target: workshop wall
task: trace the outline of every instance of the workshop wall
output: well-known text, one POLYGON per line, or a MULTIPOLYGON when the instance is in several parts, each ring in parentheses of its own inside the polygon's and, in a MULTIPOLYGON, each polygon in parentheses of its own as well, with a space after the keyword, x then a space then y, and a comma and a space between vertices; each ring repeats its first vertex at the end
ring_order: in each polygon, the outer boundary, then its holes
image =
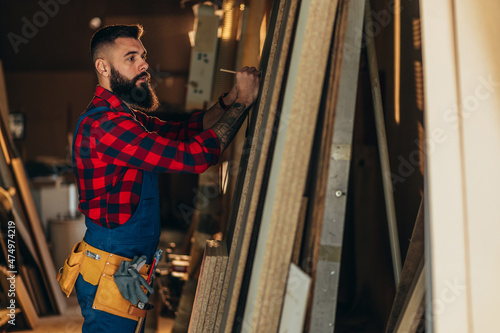
POLYGON ((91 19, 98 17, 102 26, 110 24, 130 24, 139 23, 144 26, 145 34, 142 39, 148 53, 152 83, 156 90, 164 112, 183 112, 191 49, 188 34, 192 29, 194 18, 190 7, 181 8, 180 2, 148 1, 147 6, 142 2, 128 1, 56 1, 0 2, 0 57, 3 61, 10 108, 9 112, 23 112, 26 117, 26 137, 16 143, 25 161, 46 155, 59 159, 66 159, 68 154, 68 133, 72 133, 79 114, 84 111, 91 99, 97 82, 89 56, 89 41, 95 31, 90 25, 91 19))

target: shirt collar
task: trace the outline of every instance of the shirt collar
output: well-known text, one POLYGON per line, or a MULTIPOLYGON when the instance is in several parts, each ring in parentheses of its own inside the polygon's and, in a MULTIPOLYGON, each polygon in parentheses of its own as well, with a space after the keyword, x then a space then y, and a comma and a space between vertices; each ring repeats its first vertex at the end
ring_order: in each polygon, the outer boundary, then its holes
POLYGON ((99 85, 97 85, 95 93, 95 97, 104 100, 108 104, 114 109, 118 111, 126 111, 130 110, 126 104, 118 97, 112 92, 106 89, 99 85))

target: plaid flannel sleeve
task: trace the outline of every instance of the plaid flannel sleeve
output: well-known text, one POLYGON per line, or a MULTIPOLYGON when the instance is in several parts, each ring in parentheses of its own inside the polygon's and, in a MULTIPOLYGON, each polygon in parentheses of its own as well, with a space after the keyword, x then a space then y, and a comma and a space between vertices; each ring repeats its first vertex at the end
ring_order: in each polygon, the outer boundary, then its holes
POLYGON ((192 114, 188 120, 176 122, 172 121, 163 121, 156 117, 149 116, 142 112, 134 110, 136 115, 149 131, 154 131, 166 138, 174 140, 189 140, 204 131, 203 126, 203 118, 206 111, 197 112, 192 114))
MULTIPOLYGON (((189 130, 184 133, 179 132, 175 139, 170 138, 153 131, 148 131, 146 127, 127 113, 116 112, 103 115, 99 120, 99 126, 94 128, 92 135, 95 139, 97 156, 106 163, 136 168, 159 173, 170 172, 203 173, 208 167, 217 163, 220 152, 219 143, 214 131, 210 129, 196 134, 187 140, 177 139, 189 134, 189 130)), ((170 126, 163 124, 163 128, 170 126)))

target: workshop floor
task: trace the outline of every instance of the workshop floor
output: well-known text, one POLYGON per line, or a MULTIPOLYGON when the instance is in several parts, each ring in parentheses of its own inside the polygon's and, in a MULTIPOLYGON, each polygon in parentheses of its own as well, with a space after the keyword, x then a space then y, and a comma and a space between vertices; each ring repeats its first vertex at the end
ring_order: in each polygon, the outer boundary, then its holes
MULTIPOLYGON (((62 315, 41 317, 35 329, 31 330, 18 331, 18 333, 77 333, 82 331, 83 318, 81 315, 79 306, 75 295, 74 295, 67 299, 68 303, 66 312, 62 315)), ((159 317, 158 330, 155 331, 151 330, 146 330, 145 333, 170 333, 174 323, 174 319, 159 317)))

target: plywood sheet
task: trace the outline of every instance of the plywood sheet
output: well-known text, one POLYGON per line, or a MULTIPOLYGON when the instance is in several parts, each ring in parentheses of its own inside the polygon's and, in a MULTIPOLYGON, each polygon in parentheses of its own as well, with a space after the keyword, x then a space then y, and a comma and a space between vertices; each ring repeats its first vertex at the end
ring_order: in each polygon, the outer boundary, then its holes
POLYGON ((311 283, 311 278, 292 262, 288 275, 286 291, 281 320, 279 328, 279 333, 299 333, 303 332, 304 320, 306 308, 307 297, 311 283))
POLYGON ((206 244, 204 255, 199 278, 189 326, 189 332, 202 332, 204 322, 206 317, 207 307, 210 295, 210 292, 213 280, 216 260, 216 250, 218 245, 217 241, 208 240, 206 244))
POLYGON ((258 203, 263 182, 268 178, 265 173, 266 165, 266 158, 269 151, 272 139, 275 135, 273 128, 278 110, 278 103, 287 66, 287 60, 291 38, 293 33, 298 0, 282 0, 274 4, 269 29, 262 57, 263 67, 263 81, 257 110, 253 111, 250 128, 240 166, 243 171, 239 176, 236 191, 239 195, 233 202, 231 215, 226 236, 230 250, 220 306, 222 311, 218 311, 222 317, 216 321, 221 323, 220 331, 228 333, 232 332, 242 285, 258 203))
POLYGON ((332 35, 337 1, 323 0, 302 1, 299 13, 282 106, 275 146, 259 232, 243 320, 242 332, 277 332, 283 303, 288 267, 290 263, 302 196, 304 191, 309 159, 320 101, 322 88, 332 35))

